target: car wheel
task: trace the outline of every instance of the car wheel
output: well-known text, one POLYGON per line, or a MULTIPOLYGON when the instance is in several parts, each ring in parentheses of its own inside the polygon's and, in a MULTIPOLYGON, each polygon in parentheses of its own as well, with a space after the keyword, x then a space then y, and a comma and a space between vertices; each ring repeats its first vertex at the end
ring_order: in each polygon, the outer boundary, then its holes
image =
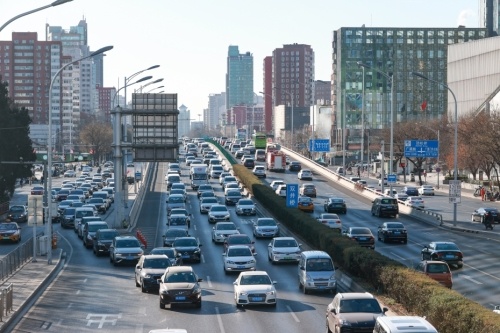
POLYGON ((381 240, 380 234, 377 234, 377 240, 381 241, 379 240, 381 240))
POLYGON ((159 303, 160 309, 165 309, 165 304, 164 304, 160 301, 159 303))
POLYGON ((201 301, 197 302, 195 306, 197 307, 195 308, 201 308, 202 306, 202 301, 200 300, 201 301))
POLYGON ((459 268, 462 268, 463 267, 463 263, 459 263, 461 264, 457 264, 458 269, 459 268))
POLYGON ((147 293, 148 292, 147 288, 145 288, 143 281, 140 286, 141 286, 141 292, 143 293, 147 293))
POLYGON ((326 323, 326 333, 334 333, 330 330, 328 322, 328 320, 326 323))
POLYGON ((403 244, 407 244, 407 239, 404 239, 403 242, 403 244))
POLYGON ((212 237, 212 242, 216 243, 215 242, 215 240, 213 236, 212 237))
POLYGON ((303 285, 303 292, 304 294, 308 294, 308 291, 305 285, 303 285))
POLYGON ((137 282, 137 278, 135 276, 134 281, 135 279, 135 285, 136 287, 140 287, 141 285, 141 284, 137 282))
POLYGON ((471 217, 471 222, 476 222, 473 214, 471 217))

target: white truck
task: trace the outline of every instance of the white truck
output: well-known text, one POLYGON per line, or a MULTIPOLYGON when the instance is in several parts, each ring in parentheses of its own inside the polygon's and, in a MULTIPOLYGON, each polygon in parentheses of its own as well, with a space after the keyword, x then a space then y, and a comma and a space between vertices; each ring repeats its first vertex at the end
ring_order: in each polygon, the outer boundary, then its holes
POLYGON ((194 164, 190 166, 190 170, 189 177, 191 181, 191 187, 193 190, 197 190, 200 185, 203 184, 207 184, 208 182, 208 166, 205 164, 194 164))

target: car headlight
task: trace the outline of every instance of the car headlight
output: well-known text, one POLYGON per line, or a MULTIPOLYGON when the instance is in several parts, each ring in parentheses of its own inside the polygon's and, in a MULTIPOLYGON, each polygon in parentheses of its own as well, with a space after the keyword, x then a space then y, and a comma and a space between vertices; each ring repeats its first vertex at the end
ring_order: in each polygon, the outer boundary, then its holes
POLYGON ((92 236, 89 234, 87 234, 87 238, 88 240, 92 240, 92 236))
POLYGON ((221 237, 223 235, 219 233, 215 233, 216 238, 217 237, 221 237))
POLYGON ((196 294, 202 293, 201 292, 201 288, 200 287, 196 287, 193 289, 193 293, 196 294))
POLYGON ((332 274, 329 278, 330 281, 335 281, 336 279, 335 274, 332 274))
POLYGON ((140 274, 144 277, 143 278, 149 279, 150 277, 151 279, 151 275, 143 272, 143 273, 140 274))
POLYGON ((231 260, 227 260, 226 263, 229 264, 235 264, 235 262, 231 260))
POLYGON ((271 291, 266 292, 266 295, 275 295, 275 291, 273 290, 271 291))
POLYGON ((313 281, 312 277, 308 274, 306 274, 306 282, 312 282, 313 281))
POLYGON ((121 253, 115 253, 116 258, 117 257, 120 257, 124 255, 121 253))
POLYGON ((339 324, 343 326, 351 326, 351 323, 348 321, 344 319, 339 319, 339 324))
POLYGON ((255 264, 256 262, 256 260, 252 259, 250 262, 250 264, 255 264))
POLYGON ((244 296, 248 295, 248 292, 240 292, 240 294, 239 292, 240 296, 244 296))
POLYGON ((200 253, 200 249, 195 249, 194 252, 195 254, 199 254, 200 253))

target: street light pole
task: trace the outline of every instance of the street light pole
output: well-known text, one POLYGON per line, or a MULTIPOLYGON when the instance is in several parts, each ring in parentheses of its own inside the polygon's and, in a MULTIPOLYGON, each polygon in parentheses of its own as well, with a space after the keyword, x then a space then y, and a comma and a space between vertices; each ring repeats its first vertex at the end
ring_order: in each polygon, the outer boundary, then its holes
MULTIPOLYGON (((454 108, 455 123, 454 124, 454 183, 456 186, 458 179, 458 106, 456 97, 454 93, 449 86, 443 83, 427 77, 420 73, 416 72, 412 72, 412 75, 416 76, 428 81, 439 85, 447 89, 451 94, 454 100, 455 107, 454 108)), ((457 202, 456 197, 453 203, 453 225, 456 226, 457 220, 457 202)))
MULTIPOLYGON (((360 61, 356 63, 362 67, 371 69, 377 72, 383 76, 390 81, 391 85, 391 93, 390 122, 390 149, 389 174, 392 175, 393 171, 394 139, 394 109, 395 105, 394 92, 394 74, 390 75, 378 69, 365 64, 360 61)), ((390 186, 390 194, 392 195, 393 188, 393 184, 391 181, 390 186)), ((381 178, 382 183, 385 181, 381 178)), ((364 74, 363 77, 364 80, 364 74)), ((364 84, 363 87, 364 90, 364 84)))
POLYGON ((53 7, 64 4, 65 3, 73 1, 74 0, 57 0, 48 5, 43 6, 36 9, 31 10, 27 12, 22 13, 12 18, 5 23, 0 27, 0 32, 9 24, 17 19, 36 12, 52 7, 53 7))
MULTIPOLYGON (((53 153, 52 132, 52 89, 55 81, 59 76, 62 71, 69 66, 88 58, 92 57, 113 49, 113 46, 108 46, 100 49, 94 52, 87 56, 78 59, 68 63, 64 65, 56 72, 52 78, 49 88, 49 108, 48 125, 47 166, 48 172, 46 181, 47 183, 47 198, 51 198, 52 188, 52 157, 53 153)), ((46 233, 49 237, 49 245, 52 240, 52 205, 48 201, 52 199, 48 199, 47 202, 48 203, 47 212, 46 217, 47 215, 48 220, 46 224, 46 233)), ((47 253, 48 264, 52 264, 52 250, 51 246, 48 246, 48 255, 47 253)))
POLYGON ((146 92, 147 93, 149 93, 155 90, 162 88, 164 88, 164 86, 159 86, 157 87, 152 89, 146 92))

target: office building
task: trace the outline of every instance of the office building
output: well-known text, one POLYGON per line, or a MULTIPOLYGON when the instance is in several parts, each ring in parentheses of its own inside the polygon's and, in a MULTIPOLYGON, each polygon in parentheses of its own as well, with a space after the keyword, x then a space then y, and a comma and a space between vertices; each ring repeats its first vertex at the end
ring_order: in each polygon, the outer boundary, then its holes
POLYGON ((487 33, 490 37, 499 35, 500 25, 500 0, 480 0, 479 5, 480 3, 480 11, 479 15, 480 21, 480 27, 487 28, 487 33))
MULTIPOLYGON (((9 97, 19 106, 27 109, 33 125, 45 125, 45 131, 37 130, 31 136, 32 140, 42 145, 47 145, 47 128, 49 116, 49 90, 52 77, 60 68, 63 56, 61 42, 57 41, 39 41, 37 32, 13 32, 11 41, 0 41, 0 75, 2 80, 8 84, 9 97)), ((60 130, 57 125, 61 124, 59 105, 61 98, 61 86, 58 80, 54 84, 51 97, 54 102, 52 106, 53 132, 52 136, 56 141, 56 133, 60 130)))
POLYGON ((253 55, 249 52, 242 54, 239 53, 238 46, 231 45, 228 49, 226 81, 226 108, 229 109, 236 105, 252 105, 254 96, 253 77, 253 55))
POLYGON ((342 149, 342 130, 344 124, 346 129, 346 150, 359 153, 361 145, 362 124, 367 129, 375 131, 391 127, 391 78, 394 78, 394 122, 415 121, 422 119, 438 119, 447 113, 448 98, 446 88, 415 77, 410 73, 419 72, 432 79, 443 83, 447 83, 447 49, 449 45, 468 42, 473 40, 485 38, 487 34, 485 28, 468 28, 461 26, 457 28, 383 28, 345 27, 334 31, 332 45, 332 100, 334 125, 332 141, 338 151, 342 149), (365 85, 364 112, 363 111, 363 72, 365 85), (358 62, 365 64, 364 68, 359 66, 358 62), (362 122, 362 112, 364 116, 364 122, 362 122))
MULTIPOLYGON (((309 126, 309 122, 308 117, 303 117, 294 111, 300 108, 307 108, 314 104, 314 80, 315 74, 314 59, 314 52, 309 45, 295 43, 286 45, 273 51, 273 56, 264 58, 264 80, 263 89, 265 112, 265 121, 266 131, 273 124, 275 134, 281 130, 276 122, 276 106, 281 105, 285 105, 291 110, 293 104, 294 112, 293 131, 301 130, 309 126)), ((283 124, 284 131, 291 131, 291 117, 290 121, 283 124)))
POLYGON ((222 124, 222 116, 226 110, 226 94, 227 93, 223 92, 218 94, 210 94, 209 96, 208 109, 206 119, 206 128, 210 130, 213 129, 220 129, 222 124))
POLYGON ((185 136, 189 136, 189 135, 191 128, 191 113, 187 106, 186 106, 182 104, 179 108, 178 123, 178 137, 180 138, 185 136))

